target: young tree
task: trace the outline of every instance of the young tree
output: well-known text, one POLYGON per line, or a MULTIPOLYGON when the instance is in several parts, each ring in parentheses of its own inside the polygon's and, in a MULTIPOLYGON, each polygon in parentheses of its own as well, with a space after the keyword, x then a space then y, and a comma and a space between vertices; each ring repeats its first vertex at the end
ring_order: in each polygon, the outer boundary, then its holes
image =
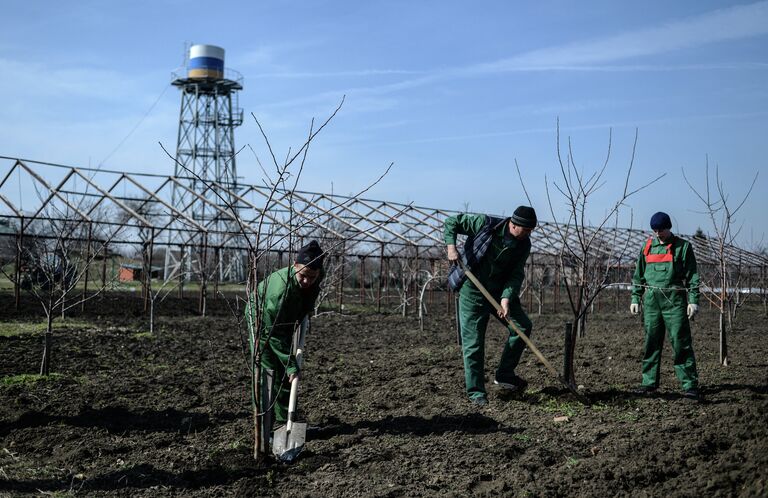
MULTIPOLYGON (((292 197, 298 185, 310 145, 319 132, 332 120, 343 104, 343 98, 341 103, 319 128, 315 129, 313 120, 307 137, 302 146, 295 152, 289 151, 283 161, 278 160, 267 135, 257 117, 252 114, 271 157, 272 175, 262 167, 263 181, 268 190, 264 203, 258 210, 260 215, 252 220, 243 220, 237 206, 219 194, 219 199, 227 208, 229 218, 237 224, 240 235, 248 244, 248 276, 246 286, 245 303, 254 303, 246 317, 248 341, 251 345, 247 363, 251 378, 251 391, 254 407, 254 457, 259 463, 266 458, 269 447, 269 437, 265 414, 270 410, 261 390, 261 354, 260 343, 269 339, 272 331, 266 331, 267 336, 262 338, 260 325, 264 311, 256 303, 255 296, 260 280, 258 270, 265 256, 279 248, 292 252, 298 236, 309 226, 322 226, 321 218, 325 213, 313 216, 302 211, 292 197), (285 219, 281 224, 288 231, 280 233, 264 227, 266 220, 277 221, 271 210, 281 210, 285 219), (290 186, 289 180, 292 176, 294 180, 290 186)), ((373 183, 354 196, 350 197, 350 202, 380 181, 392 167, 391 163, 388 169, 373 183)), ((169 156, 208 187, 211 181, 201 178, 183 165, 166 151, 169 156)), ((228 192, 239 203, 249 202, 236 192, 228 192)), ((243 325, 241 316, 237 316, 238 325, 243 325)), ((326 252, 333 252, 335 247, 326 247, 326 252)), ((238 306, 230 309, 240 310, 238 306)), ((264 271, 269 274, 269 267, 264 271)))
POLYGON ((730 248, 734 246, 741 229, 736 223, 735 217, 749 197, 757 181, 758 173, 755 174, 746 192, 740 200, 732 202, 719 173, 719 167, 716 165, 714 172, 710 172, 708 155, 705 161, 704 188, 696 188, 687 177, 683 168, 682 173, 687 184, 704 206, 704 214, 709 217, 714 234, 705 239, 715 257, 716 263, 715 276, 707 283, 712 288, 719 288, 719 294, 703 293, 711 301, 719 313, 720 353, 719 357, 721 365, 729 365, 727 343, 728 330, 732 325, 732 321, 739 303, 740 271, 739 264, 733 264, 730 257, 730 248))
POLYGON ((67 311, 98 295, 109 285, 106 281, 87 295, 88 271, 98 255, 106 252, 105 248, 123 227, 111 227, 97 226, 94 234, 94 222, 83 219, 83 214, 92 211, 81 202, 79 206, 67 202, 68 210, 52 204, 45 205, 32 219, 20 219, 15 246, 18 256, 17 270, 12 273, 2 270, 6 277, 35 298, 41 306, 46 317, 46 325, 40 375, 49 375, 51 367, 51 354, 53 346, 53 323, 57 316, 64 317, 67 311), (84 286, 82 294, 76 295, 73 291, 81 282, 84 286))
POLYGON ((610 285, 609 277, 621 263, 627 252, 629 240, 623 241, 619 239, 618 223, 620 211, 629 197, 660 179, 661 175, 642 186, 633 190, 629 186, 637 143, 637 130, 634 139, 631 156, 624 178, 623 187, 614 203, 602 214, 598 214, 596 223, 591 221, 590 199, 605 183, 605 176, 611 154, 612 134, 609 130, 606 156, 602 166, 589 173, 585 172, 576 162, 570 137, 568 138, 567 153, 564 158, 560 140, 559 121, 557 131, 557 154, 560 171, 560 180, 550 180, 545 177, 546 192, 552 218, 555 223, 552 235, 546 235, 548 243, 559 248, 558 262, 574 321, 565 343, 570 350, 566 352, 567 363, 564 377, 572 385, 576 384, 573 362, 576 339, 585 335, 587 320, 593 302, 601 292, 610 285), (557 191, 565 202, 565 218, 559 221, 554 204, 552 190, 557 191), (611 233, 606 229, 612 224, 614 229, 611 233))

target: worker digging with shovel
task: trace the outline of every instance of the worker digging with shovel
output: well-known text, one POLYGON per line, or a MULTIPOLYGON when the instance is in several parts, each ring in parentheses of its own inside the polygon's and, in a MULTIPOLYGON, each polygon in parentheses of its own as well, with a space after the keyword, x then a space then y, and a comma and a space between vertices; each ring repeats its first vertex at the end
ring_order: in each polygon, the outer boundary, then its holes
POLYGON ((299 249, 295 263, 272 273, 259 283, 255 303, 252 295, 245 312, 249 329, 250 345, 252 354, 255 338, 259 339, 260 362, 262 406, 257 408, 263 414, 264 430, 270 434, 272 427, 277 427, 272 436, 272 451, 279 460, 288 462, 294 459, 303 448, 306 432, 306 424, 300 424, 295 421, 298 387, 301 373, 304 336, 309 326, 309 314, 314 307, 320 290, 320 283, 323 277, 323 252, 317 241, 313 240, 299 249), (255 313, 256 305, 260 307, 260 315, 255 313), (256 324, 256 315, 261 319, 256 324))
MULTIPOLYGON (((509 320, 513 327, 530 336, 533 324, 522 308, 519 295, 524 276, 525 265, 531 249, 530 235, 537 223, 536 211, 530 206, 519 206, 510 218, 500 218, 484 215, 459 214, 446 219, 444 226, 444 240, 447 246, 448 260, 453 266, 449 275, 449 283, 454 290, 459 290, 459 319, 467 396, 473 405, 482 406, 489 404, 485 387, 484 357, 485 333, 490 314, 495 313, 501 320, 509 320), (461 262, 456 246, 456 234, 467 235, 461 262), (474 279, 467 282, 464 268, 468 268, 476 279, 481 288, 476 285, 474 279), (498 310, 484 294, 483 289, 500 304, 498 310)), ((523 391, 528 383, 514 373, 526 344, 520 334, 509 333, 495 376, 494 385, 509 391, 523 391)))

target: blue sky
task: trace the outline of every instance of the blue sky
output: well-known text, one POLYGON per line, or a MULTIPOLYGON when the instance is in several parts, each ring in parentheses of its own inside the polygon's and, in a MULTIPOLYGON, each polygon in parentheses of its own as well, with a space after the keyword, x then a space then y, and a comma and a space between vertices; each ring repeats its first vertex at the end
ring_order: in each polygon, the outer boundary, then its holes
MULTIPOLYGON (((384 1, 298 1, 188 2, 165 0, 124 2, 4 0, 0 22, 0 93, 0 154, 80 166, 172 174, 174 166, 157 144, 175 150, 180 97, 170 78, 183 62, 185 43, 208 43, 226 48, 226 65, 242 73, 245 87, 238 97, 248 119, 235 135, 238 146, 250 144, 263 162, 269 157, 250 112, 258 116, 279 156, 303 143, 311 118, 324 119, 346 94, 344 108, 312 146, 300 189, 350 195, 369 184, 394 161, 392 172, 365 196, 432 207, 508 214, 526 199, 514 166, 516 159, 540 219, 551 220, 544 179, 558 179, 556 125, 559 118, 562 139, 571 138, 578 166, 588 173, 603 165, 610 128, 613 134, 612 152, 603 187, 591 199, 589 218, 598 222, 621 190, 637 127, 639 136, 631 185, 638 186, 665 172, 664 180, 630 198, 622 223, 644 228, 655 210, 670 212, 678 233, 712 229, 700 203, 683 179, 682 170, 703 189, 705 158, 719 167, 732 202, 744 195, 755 172, 760 174, 755 189, 739 215, 741 245, 766 244, 768 237, 767 165, 768 109, 768 2, 662 1, 384 1)), ((259 183, 262 175, 252 152, 245 150, 238 159, 238 173, 248 183, 259 183)), ((561 217, 563 200, 555 194, 555 214, 561 217)))

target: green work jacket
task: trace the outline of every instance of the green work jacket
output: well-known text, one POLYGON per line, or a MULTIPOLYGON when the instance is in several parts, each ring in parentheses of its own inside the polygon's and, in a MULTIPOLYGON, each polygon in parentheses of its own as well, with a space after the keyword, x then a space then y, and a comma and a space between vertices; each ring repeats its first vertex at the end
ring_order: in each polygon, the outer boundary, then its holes
MULTIPOLYGON (((285 367, 289 375, 297 371, 292 345, 293 337, 297 322, 301 322, 313 309, 320 290, 320 283, 324 275, 322 271, 314 285, 306 290, 301 289, 296 279, 293 265, 274 272, 260 282, 257 288, 258 301, 261 308, 261 318, 258 329, 259 344, 262 351, 262 367, 275 368, 277 360, 285 367)), ((253 326, 255 322, 253 295, 245 311, 247 324, 253 338, 253 326)))
MULTIPOLYGON (((520 241, 509 233, 508 224, 504 223, 494 234, 491 242, 484 256, 472 272, 480 282, 492 295, 510 299, 518 297, 525 275, 525 264, 530 253, 530 243, 526 241, 520 241)), ((446 219, 444 225, 444 243, 456 245, 456 234, 462 234, 471 236, 476 234, 482 229, 486 222, 486 215, 459 214, 446 219)), ((477 290, 472 281, 466 281, 464 285, 469 285, 472 289, 477 290)))
POLYGON ((646 287, 668 290, 686 290, 688 297, 686 301, 690 304, 698 304, 699 298, 699 284, 700 280, 692 246, 688 241, 672 235, 669 243, 662 243, 655 235, 650 238, 650 246, 644 245, 638 258, 632 282, 633 284, 631 302, 639 304, 646 287), (671 261, 657 261, 663 259, 671 259, 671 261))

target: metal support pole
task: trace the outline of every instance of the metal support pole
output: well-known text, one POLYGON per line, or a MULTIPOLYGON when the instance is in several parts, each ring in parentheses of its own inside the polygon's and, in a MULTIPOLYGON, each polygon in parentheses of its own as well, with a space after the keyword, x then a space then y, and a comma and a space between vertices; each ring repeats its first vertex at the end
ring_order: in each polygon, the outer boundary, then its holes
MULTIPOLYGON (((433 306, 433 286, 431 282, 428 285, 428 302, 430 306, 433 306)), ((434 277, 435 273, 436 262, 434 258, 430 258, 430 275, 434 277)))
POLYGON ((215 268, 214 291, 214 300, 218 299, 219 284, 221 276, 220 272, 221 262, 221 246, 214 247, 214 262, 215 268))
POLYGON ((390 290, 389 267, 389 262, 390 258, 388 256, 385 260, 384 265, 385 263, 386 278, 385 285, 386 289, 385 300, 386 303, 389 307, 390 301, 390 290))
POLYGON ((180 245, 179 269, 179 274, 178 297, 183 300, 183 291, 185 274, 184 267, 185 245, 180 245))
POLYGON ((384 271, 384 245, 382 242, 380 250, 380 259, 379 274, 377 296, 377 312, 380 313, 381 311, 382 289, 383 279, 385 278, 384 271))
POLYGON ((147 260, 147 270, 145 276, 144 310, 145 314, 149 308, 149 302, 151 290, 152 264, 153 256, 154 234, 154 226, 150 231, 150 238, 149 242, 147 246, 148 252, 145 259, 147 260))
POLYGON ((365 256, 361 256, 359 259, 359 269, 358 273, 359 285, 359 290, 360 304, 363 305, 365 304, 365 256))
POLYGON ((88 230, 88 235, 86 249, 85 265, 84 274, 84 284, 81 302, 81 311, 84 311, 85 303, 87 295, 88 283, 88 279, 90 267, 90 252, 92 240, 92 223, 89 223, 88 230))
POLYGON ((528 313, 532 308, 533 284, 534 279, 533 276, 533 255, 531 254, 528 261, 528 269, 526 277, 528 280, 528 313))
POLYGON ((205 317, 207 300, 207 263, 208 241, 207 233, 203 233, 200 261, 200 273, 201 277, 199 301, 199 313, 205 317))
POLYGON ((106 286, 107 260, 108 256, 108 247, 106 241, 103 246, 103 261, 102 265, 101 284, 103 290, 106 286))
POLYGON ((558 313, 558 307, 560 299, 560 269, 558 265, 555 268, 554 290, 553 309, 553 313, 558 313))
POLYGON ((343 298, 344 276, 345 263, 344 254, 344 246, 342 243, 342 249, 341 253, 337 256, 339 264, 339 268, 340 274, 338 292, 338 304, 339 312, 341 313, 343 309, 343 298))

